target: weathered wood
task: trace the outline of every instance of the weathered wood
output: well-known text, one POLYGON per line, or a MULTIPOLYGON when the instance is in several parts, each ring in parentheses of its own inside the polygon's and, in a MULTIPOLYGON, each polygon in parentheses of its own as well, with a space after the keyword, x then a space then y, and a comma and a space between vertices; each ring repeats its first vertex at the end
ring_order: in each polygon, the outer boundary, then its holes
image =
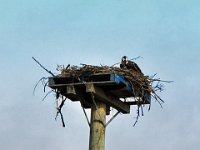
POLYGON ((96 86, 92 83, 90 82, 91 83, 87 83, 86 86, 86 90, 87 94, 89 92, 93 93, 96 98, 97 99, 114 108, 121 112, 127 114, 125 113, 130 113, 130 105, 126 104, 126 103, 121 101, 120 99, 112 97, 110 94, 104 92, 104 90, 96 86))
POLYGON ((106 104, 102 103, 104 102, 97 101, 96 104, 97 104, 97 108, 96 110, 96 106, 93 104, 91 108, 91 117, 90 132, 89 149, 90 150, 104 150, 105 148, 105 132, 106 114, 106 104))
POLYGON ((68 76, 63 76, 49 77, 49 79, 48 86, 52 88, 53 89, 62 89, 67 87, 65 86, 69 86, 72 85, 78 88, 82 88, 85 87, 85 84, 88 83, 92 82, 94 85, 106 90, 106 92, 110 92, 114 97, 122 98, 129 97, 133 97, 134 95, 132 91, 133 90, 131 84, 122 77, 118 75, 114 74, 96 74, 89 77, 87 76, 81 76, 79 81, 75 80, 75 82, 72 77, 68 76))
POLYGON ((67 88, 67 92, 66 90, 67 94, 72 94, 76 95, 75 87, 72 85, 68 85, 67 88))
POLYGON ((80 101, 83 107, 86 108, 90 108, 91 106, 90 101, 89 103, 88 98, 86 94, 85 95, 85 90, 78 88, 75 86, 71 85, 67 85, 66 88, 66 93, 62 94, 64 95, 68 98, 72 100, 73 101, 80 101))

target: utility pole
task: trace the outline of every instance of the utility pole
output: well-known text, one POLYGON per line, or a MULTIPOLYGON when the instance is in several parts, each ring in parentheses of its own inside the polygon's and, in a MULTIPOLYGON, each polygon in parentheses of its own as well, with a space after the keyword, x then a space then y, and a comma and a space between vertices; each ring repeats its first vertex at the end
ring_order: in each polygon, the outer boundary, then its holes
POLYGON ((106 114, 106 104, 102 102, 98 101, 97 101, 95 105, 94 103, 91 107, 91 115, 90 132, 89 149, 90 150, 104 150, 105 148, 105 132, 106 114))
MULTIPOLYGON (((119 113, 128 114, 130 113, 130 105, 137 105, 136 101, 129 102, 123 101, 119 98, 123 98, 135 96, 132 90, 133 90, 132 86, 123 76, 112 73, 101 73, 99 74, 95 74, 88 77, 83 74, 81 77, 81 74, 78 81, 73 78, 74 74, 70 75, 65 74, 62 76, 49 77, 48 86, 67 98, 74 102, 79 101, 84 109, 91 109, 91 119, 89 124, 90 128, 89 146, 89 150, 105 150, 105 133, 106 127, 119 113), (106 124, 106 115, 109 115, 110 111, 109 108, 112 107, 118 111, 106 124)), ((87 114, 86 117, 88 119, 87 114)))

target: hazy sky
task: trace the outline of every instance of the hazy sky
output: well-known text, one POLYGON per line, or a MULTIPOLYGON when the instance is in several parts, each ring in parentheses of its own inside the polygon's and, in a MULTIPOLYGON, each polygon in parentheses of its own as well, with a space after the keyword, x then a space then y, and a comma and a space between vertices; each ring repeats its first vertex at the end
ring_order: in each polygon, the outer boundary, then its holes
POLYGON ((119 61, 124 54, 131 58, 142 56, 143 58, 136 61, 146 75, 152 75, 157 73, 157 77, 166 80, 173 80, 174 83, 164 85, 166 90, 159 95, 165 100, 164 109, 160 108, 159 104, 153 101, 150 113, 145 107, 145 116, 141 117, 136 127, 132 127, 135 120, 136 110, 132 106, 130 115, 121 115, 108 126, 106 132, 106 150, 152 150, 196 150, 200 148, 199 137, 200 139, 200 100, 199 96, 200 90, 199 86, 200 66, 200 1, 196 0, 165 0, 161 1, 157 0, 111 0, 107 1, 99 0, 79 0, 75 1, 61 0, 0 0, 0 68, 1 66, 0 85, 1 96, 0 105, 0 149, 5 150, 83 150, 88 149, 89 137, 89 129, 83 113, 79 104, 68 101, 64 107, 63 112, 66 123, 66 128, 62 128, 60 120, 56 121, 54 119, 56 113, 55 106, 55 97, 50 95, 42 102, 44 95, 42 85, 38 86, 35 95, 31 94, 36 83, 41 77, 48 77, 49 75, 36 64, 31 58, 33 56, 49 69, 56 73, 56 68, 57 64, 65 65, 70 64, 77 65, 84 63, 98 65, 111 65, 119 61))

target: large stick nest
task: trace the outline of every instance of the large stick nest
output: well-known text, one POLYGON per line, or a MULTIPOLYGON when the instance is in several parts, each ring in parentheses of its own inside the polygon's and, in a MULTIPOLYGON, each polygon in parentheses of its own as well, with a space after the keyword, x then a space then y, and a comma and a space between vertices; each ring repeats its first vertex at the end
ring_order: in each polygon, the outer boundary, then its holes
MULTIPOLYGON (((85 64, 80 67, 78 66, 71 66, 69 65, 66 67, 58 65, 57 69, 60 73, 60 74, 56 76, 68 76, 72 77, 77 81, 81 81, 80 78, 82 76, 91 76, 97 74, 116 74, 121 76, 131 84, 132 86, 133 97, 138 107, 136 120, 134 124, 134 126, 137 122, 141 112, 143 116, 143 109, 142 107, 146 100, 146 94, 150 95, 150 99, 152 97, 160 104, 161 108, 163 103, 165 102, 158 96, 157 92, 160 91, 160 93, 163 89, 163 82, 167 82, 168 83, 172 81, 165 81, 158 79, 160 78, 155 78, 156 73, 152 76, 146 76, 140 71, 139 71, 132 69, 128 69, 125 67, 122 68, 113 66, 97 66, 87 65, 85 64)), ((61 110, 63 106, 66 99, 59 91, 55 90, 51 90, 51 91, 47 93, 43 99, 45 99, 48 94, 52 92, 52 91, 56 93, 57 114, 56 117, 57 119, 58 113, 59 115, 60 113, 63 126, 64 127, 65 125, 63 117, 61 110), (59 102, 59 98, 61 98, 61 102, 59 102)), ((48 82, 43 81, 47 79, 49 79, 44 77, 39 80, 34 89, 34 92, 38 84, 41 80, 44 85, 44 92, 48 82)), ((48 70, 42 65, 33 57, 34 61, 35 61, 46 71, 53 76, 55 76, 52 72, 48 70)), ((150 106, 149 109, 150 111, 150 106)))
POLYGON ((78 80, 81 79, 78 77, 83 76, 89 76, 97 74, 107 74, 105 73, 112 74, 116 74, 122 76, 128 81, 131 83, 133 91, 132 90, 134 97, 140 98, 140 102, 138 98, 137 101, 138 101, 138 105, 144 104, 146 94, 149 94, 156 99, 159 103, 160 105, 163 101, 164 102, 156 93, 157 90, 162 91, 163 84, 162 86, 161 82, 166 82, 159 79, 154 79, 155 75, 151 77, 147 76, 144 75, 144 74, 131 69, 123 68, 112 66, 100 66, 84 65, 80 67, 76 66, 69 67, 71 66, 69 64, 66 68, 63 66, 59 66, 58 65, 57 70, 61 72, 60 76, 70 75, 78 80), (152 86, 155 85, 154 87, 152 86))
POLYGON ((91 76, 97 74, 107 74, 105 73, 112 74, 116 74, 124 77, 124 79, 125 79, 131 83, 133 91, 134 99, 138 107, 137 112, 137 116, 134 125, 135 126, 138 121, 141 112, 142 117, 143 115, 143 108, 144 104, 148 101, 150 102, 149 109, 150 111, 151 101, 151 97, 152 97, 160 104, 161 108, 163 103, 165 102, 158 96, 157 91, 161 91, 163 90, 163 86, 162 82, 171 82, 169 81, 163 81, 159 79, 154 78, 156 74, 151 77, 149 76, 145 76, 143 73, 133 69, 122 68, 113 66, 101 66, 83 65, 82 67, 74 66, 70 67, 70 65, 69 64, 66 68, 63 66, 58 66, 57 70, 61 72, 60 76, 70 75, 78 80, 80 80, 80 78, 78 77, 85 76, 91 76), (150 95, 150 99, 149 101, 149 97, 150 95), (148 96, 148 97, 145 96, 149 95, 148 96))

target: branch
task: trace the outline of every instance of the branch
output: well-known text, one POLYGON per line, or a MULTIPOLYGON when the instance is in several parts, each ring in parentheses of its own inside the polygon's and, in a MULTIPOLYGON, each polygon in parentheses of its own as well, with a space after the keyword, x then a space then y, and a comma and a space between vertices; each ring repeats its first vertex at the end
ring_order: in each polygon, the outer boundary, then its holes
POLYGON ((33 92, 33 96, 37 87, 40 82, 47 79, 46 77, 42 77, 36 84, 34 87, 33 92))
POLYGON ((137 123, 140 115, 139 107, 141 106, 138 106, 137 112, 137 116, 133 126, 134 128, 137 123))
POLYGON ((46 94, 42 100, 43 102, 49 94, 55 90, 52 90, 50 91, 46 94))
POLYGON ((55 76, 52 72, 48 70, 40 63, 33 57, 31 58, 42 68, 47 72, 53 76, 54 77, 55 76))
MULTIPOLYGON (((56 121, 59 114, 60 114, 61 119, 62 123, 62 126, 65 127, 64 117, 63 116, 62 111, 61 111, 66 99, 67 98, 63 98, 62 96, 62 101, 60 105, 57 107, 57 111, 55 119, 56 121)), ((57 101, 58 99, 60 97, 57 97, 57 101)))
POLYGON ((131 60, 136 60, 144 57, 139 56, 138 57, 130 59, 131 60))

